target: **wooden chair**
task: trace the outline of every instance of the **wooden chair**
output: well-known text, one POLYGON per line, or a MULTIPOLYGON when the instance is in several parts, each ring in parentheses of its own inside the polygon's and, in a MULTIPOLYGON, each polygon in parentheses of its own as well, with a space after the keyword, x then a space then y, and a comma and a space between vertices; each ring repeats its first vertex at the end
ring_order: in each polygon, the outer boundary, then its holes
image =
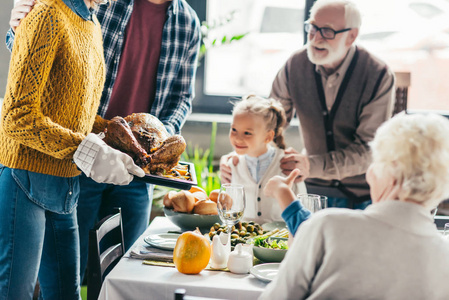
POLYGON ((97 223, 94 228, 89 231, 89 241, 87 275, 87 300, 94 300, 98 299, 101 287, 105 276, 118 262, 125 252, 124 245, 123 232, 120 208, 114 209, 114 214, 107 216, 97 223), (107 237, 106 240, 102 238, 107 237))
POLYGON ((410 72, 395 72, 396 82, 396 90, 395 103, 394 107, 393 114, 394 115, 402 111, 407 111, 407 107, 408 89, 410 85, 411 77, 411 76, 410 72))
POLYGON ((435 225, 436 223, 437 228, 441 230, 444 229, 444 225, 447 223, 449 223, 449 216, 435 216, 434 221, 435 225))

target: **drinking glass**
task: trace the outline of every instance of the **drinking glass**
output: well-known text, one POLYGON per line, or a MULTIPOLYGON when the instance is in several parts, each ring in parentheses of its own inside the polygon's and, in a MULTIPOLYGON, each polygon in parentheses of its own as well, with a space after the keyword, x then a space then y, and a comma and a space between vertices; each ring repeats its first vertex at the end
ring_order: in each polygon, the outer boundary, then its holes
POLYGON ((449 223, 445 223, 444 228, 443 234, 445 238, 449 239, 449 223))
POLYGON ((320 195, 312 194, 300 194, 297 196, 299 200, 303 205, 303 206, 312 212, 312 213, 317 211, 323 209, 323 206, 321 202, 321 197, 320 195))
POLYGON ((435 220, 435 217, 438 211, 438 206, 436 207, 435 208, 431 210, 431 214, 435 220))
POLYGON ((321 209, 326 209, 328 206, 328 198, 329 197, 325 196, 320 195, 321 209))
POLYGON ((232 233, 232 226, 236 224, 243 217, 245 206, 245 194, 243 186, 244 185, 228 183, 221 186, 217 201, 218 213, 221 220, 228 228, 228 233, 232 233))

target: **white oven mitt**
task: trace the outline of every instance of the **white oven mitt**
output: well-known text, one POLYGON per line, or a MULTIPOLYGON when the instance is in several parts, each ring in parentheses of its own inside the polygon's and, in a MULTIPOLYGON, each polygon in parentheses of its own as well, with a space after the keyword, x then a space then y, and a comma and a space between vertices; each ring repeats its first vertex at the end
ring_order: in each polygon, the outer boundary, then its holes
POLYGON ((76 164, 86 175, 99 183, 106 183, 118 185, 127 185, 133 180, 133 176, 131 174, 141 177, 145 175, 144 171, 134 163, 132 158, 128 155, 113 148, 106 144, 102 139, 105 136, 102 133, 98 135, 90 132, 80 144, 74 154, 73 159, 76 164))

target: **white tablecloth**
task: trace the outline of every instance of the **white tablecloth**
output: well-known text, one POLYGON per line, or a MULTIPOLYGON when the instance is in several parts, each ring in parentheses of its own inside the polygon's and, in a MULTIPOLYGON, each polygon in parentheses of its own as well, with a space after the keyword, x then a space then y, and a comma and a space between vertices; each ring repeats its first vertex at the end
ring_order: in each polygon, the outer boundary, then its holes
MULTIPOLYGON (((108 299, 112 300, 121 299, 131 299, 135 300, 142 299, 148 300, 149 299, 174 299, 174 293, 176 289, 181 288, 186 289, 186 294, 190 296, 198 296, 227 299, 242 299, 246 300, 257 299, 267 285, 249 274, 245 275, 233 274, 229 272, 203 270, 199 275, 186 275, 178 272, 176 268, 172 267, 161 267, 157 266, 143 265, 141 260, 130 258, 128 252, 105 279, 100 294, 99 299, 108 299)), ((172 223, 165 217, 156 217, 141 237, 136 242, 133 247, 144 243, 143 238, 151 234, 180 230, 177 226, 172 223)))

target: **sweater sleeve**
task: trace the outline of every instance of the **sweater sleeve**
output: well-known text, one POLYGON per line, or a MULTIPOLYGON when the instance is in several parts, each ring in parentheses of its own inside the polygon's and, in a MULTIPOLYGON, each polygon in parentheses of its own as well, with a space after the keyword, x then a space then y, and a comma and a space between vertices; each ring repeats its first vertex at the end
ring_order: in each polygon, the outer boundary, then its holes
POLYGON ((317 271, 321 266, 324 254, 324 237, 322 232, 324 223, 324 218, 317 216, 303 224, 299 229, 293 243, 287 253, 279 268, 279 272, 275 279, 268 285, 266 289, 258 299, 306 299, 310 294, 310 288, 317 271))
POLYGON ((96 134, 97 134, 104 131, 107 126, 109 121, 103 118, 99 115, 96 115, 95 122, 93 126, 92 132, 96 134))
POLYGON ((179 134, 186 120, 192 109, 192 100, 194 97, 195 81, 195 77, 197 66, 197 60, 199 52, 201 40, 201 35, 199 22, 196 17, 190 24, 193 28, 190 42, 187 46, 186 54, 182 62, 180 62, 181 67, 173 82, 173 86, 168 94, 163 108, 158 116, 158 117, 165 126, 165 127, 170 134, 179 134))
MULTIPOLYGON (((10 138, 24 145, 59 159, 70 157, 84 137, 81 133, 74 132, 54 122, 48 116, 44 115, 40 105, 44 95, 44 89, 47 83, 56 56, 60 41, 59 36, 61 32, 60 23, 55 19, 54 10, 34 8, 17 29, 11 59, 5 98, 2 110, 2 132, 10 138)), ((56 102, 58 99, 51 100, 56 102)))
POLYGON ((282 213, 281 215, 284 220, 286 223, 289 230, 292 234, 293 236, 295 235, 297 230, 301 223, 310 218, 311 214, 311 212, 307 209, 303 207, 300 201, 293 201, 282 213))
POLYGON ((285 111, 287 119, 286 125, 288 125, 293 117, 295 113, 295 111, 292 100, 290 95, 290 91, 288 86, 289 70, 289 60, 280 70, 276 76, 273 82, 270 97, 275 99, 279 101, 282 105, 285 111))

